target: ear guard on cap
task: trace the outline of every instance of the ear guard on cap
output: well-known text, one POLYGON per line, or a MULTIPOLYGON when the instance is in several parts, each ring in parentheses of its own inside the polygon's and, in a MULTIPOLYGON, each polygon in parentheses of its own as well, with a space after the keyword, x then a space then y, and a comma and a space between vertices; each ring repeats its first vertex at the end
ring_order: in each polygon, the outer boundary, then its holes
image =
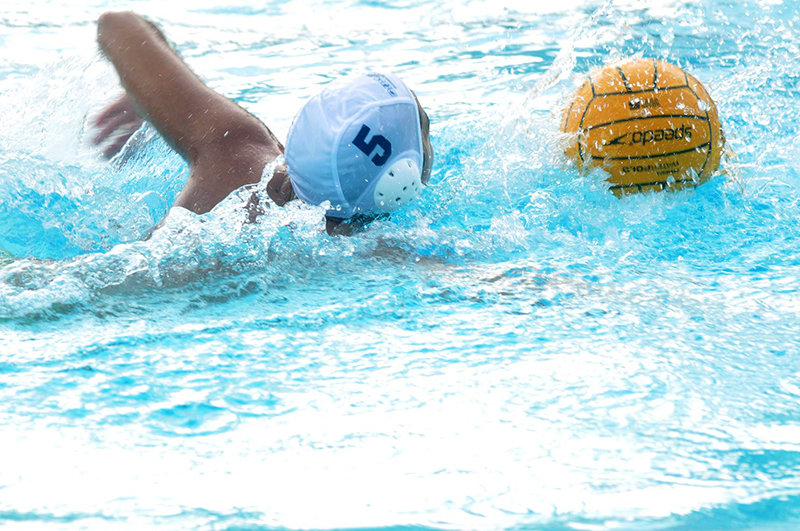
POLYGON ((374 192, 374 199, 375 209, 382 212, 391 212, 412 202, 420 192, 422 188, 420 169, 414 160, 407 158, 402 158, 397 160, 383 172, 376 185, 374 192))

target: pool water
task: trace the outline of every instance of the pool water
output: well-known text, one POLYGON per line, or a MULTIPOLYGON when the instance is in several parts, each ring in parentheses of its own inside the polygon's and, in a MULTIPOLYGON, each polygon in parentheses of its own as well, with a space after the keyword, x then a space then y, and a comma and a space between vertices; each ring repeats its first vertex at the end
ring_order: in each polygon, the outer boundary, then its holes
POLYGON ((255 530, 259 529, 788 530, 800 526, 800 22, 797 0, 557 2, 465 0, 298 0, 255 3, 130 1, 112 7, 134 9, 157 22, 193 69, 215 88, 255 114, 283 139, 301 103, 330 81, 365 69, 394 71, 408 82, 430 114, 436 159, 431 185, 419 202, 353 238, 327 238, 321 208, 293 205, 246 224, 237 196, 204 217, 178 212, 148 240, 141 239, 166 213, 188 174, 181 160, 147 127, 137 133, 120 157, 107 164, 90 144, 92 117, 119 92, 115 72, 95 51, 95 22, 109 2, 34 0, 0 7, 0 395, 0 525, 13 529, 255 530), (707 85, 719 107, 729 146, 722 173, 694 191, 615 198, 599 173, 581 177, 559 152, 559 110, 590 69, 630 56, 660 58, 681 65, 707 85))

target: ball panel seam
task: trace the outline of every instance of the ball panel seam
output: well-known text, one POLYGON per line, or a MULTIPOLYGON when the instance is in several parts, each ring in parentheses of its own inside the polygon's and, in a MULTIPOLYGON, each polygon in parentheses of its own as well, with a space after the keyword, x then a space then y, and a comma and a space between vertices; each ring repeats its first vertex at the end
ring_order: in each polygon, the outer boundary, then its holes
POLYGON ((585 132, 587 132, 604 127, 624 123, 665 118, 683 118, 699 120, 707 122, 709 121, 708 116, 704 116, 683 114, 666 114, 662 115, 655 115, 640 117, 621 119, 595 125, 586 126, 585 132))
MULTIPOLYGON (((712 128, 710 120, 708 117, 708 110, 705 111, 709 133, 709 149, 706 155, 705 160, 698 175, 699 178, 702 179, 705 173, 706 168, 713 149, 713 143, 714 137, 712 128)), ((698 101, 704 101, 698 95, 695 91, 690 85, 689 78, 688 74, 684 70, 684 74, 686 81, 687 86, 689 86, 689 89, 698 101)), ((707 101, 705 105, 708 105, 707 101)))
MULTIPOLYGON (((685 150, 647 155, 635 156, 627 156, 613 157, 592 155, 593 160, 612 161, 642 160, 679 155, 698 151, 708 147, 710 153, 710 142, 707 142, 685 150)), ((708 158, 707 154, 706 158, 708 158)))

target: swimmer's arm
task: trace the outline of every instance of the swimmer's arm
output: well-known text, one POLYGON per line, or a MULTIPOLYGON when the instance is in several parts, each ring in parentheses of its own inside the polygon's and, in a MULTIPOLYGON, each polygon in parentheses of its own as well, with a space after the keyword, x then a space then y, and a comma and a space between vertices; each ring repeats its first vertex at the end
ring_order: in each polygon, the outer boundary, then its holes
POLYGON ((117 70, 122 83, 140 115, 152 124, 172 147, 189 163, 193 174, 175 204, 199 213, 207 212, 232 191, 245 184, 257 182, 266 163, 281 154, 282 147, 265 125, 233 102, 207 87, 189 68, 171 47, 158 29, 140 16, 130 12, 110 12, 101 16, 98 22, 98 43, 117 70))
MULTIPOLYGON (((118 154, 125 144, 142 125, 143 120, 127 93, 125 93, 105 108, 95 119, 93 125, 97 129, 92 139, 93 143, 97 146, 107 144, 103 148, 103 156, 109 159, 118 154)), ((164 42, 172 47, 163 34, 154 24, 146 21, 164 42)))

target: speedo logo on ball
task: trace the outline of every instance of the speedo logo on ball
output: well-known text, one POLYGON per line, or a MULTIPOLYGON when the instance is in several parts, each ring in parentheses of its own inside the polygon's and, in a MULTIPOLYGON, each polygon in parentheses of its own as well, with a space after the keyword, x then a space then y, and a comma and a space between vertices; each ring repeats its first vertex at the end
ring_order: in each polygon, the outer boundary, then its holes
POLYGON ((624 145, 640 145, 644 146, 651 143, 657 143, 665 141, 680 140, 692 141, 693 129, 691 125, 684 124, 678 128, 670 128, 639 131, 632 133, 626 133, 606 143, 605 146, 624 145))
POLYGON ((629 106, 630 110, 635 110, 655 108, 660 108, 661 104, 659 100, 653 97, 653 98, 640 99, 636 99, 629 101, 629 106))

